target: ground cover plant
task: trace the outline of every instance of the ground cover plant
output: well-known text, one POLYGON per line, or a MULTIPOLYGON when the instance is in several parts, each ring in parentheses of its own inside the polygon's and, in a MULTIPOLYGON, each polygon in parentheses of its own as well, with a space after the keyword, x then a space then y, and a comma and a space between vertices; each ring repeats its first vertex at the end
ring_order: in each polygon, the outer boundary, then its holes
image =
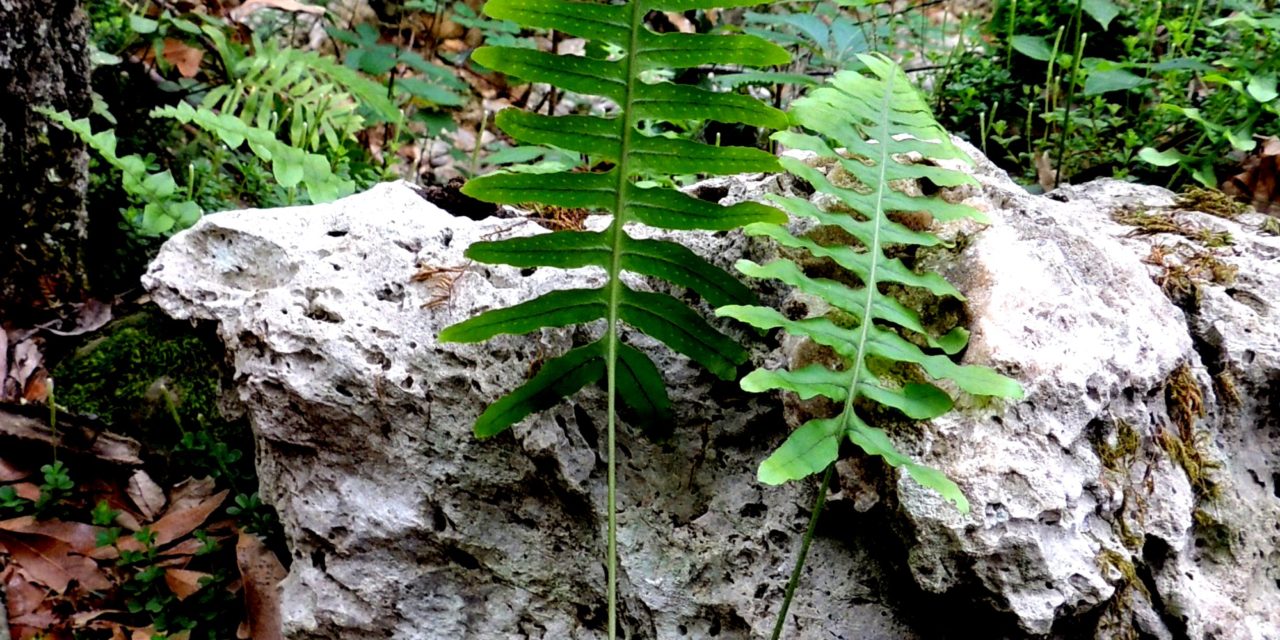
MULTIPOLYGON (((1276 85, 1280 18, 1272 2, 1207 3, 1194 1, 1130 2, 1103 0, 1051 3, 1034 0, 1005 0, 998 3, 982 40, 977 40, 952 63, 937 89, 935 105, 943 124, 980 145, 991 158, 1028 182, 1049 190, 1059 183, 1108 176, 1178 187, 1193 184, 1216 188, 1230 181, 1264 151, 1265 142, 1280 133, 1276 85)), ((1246 180, 1239 195, 1250 199, 1254 180, 1246 180)))

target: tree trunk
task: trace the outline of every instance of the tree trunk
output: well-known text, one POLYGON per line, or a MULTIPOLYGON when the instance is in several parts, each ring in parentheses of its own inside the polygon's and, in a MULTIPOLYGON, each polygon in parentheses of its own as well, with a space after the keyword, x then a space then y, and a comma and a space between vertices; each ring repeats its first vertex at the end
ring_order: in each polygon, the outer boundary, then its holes
POLYGON ((75 118, 87 116, 91 107, 88 51, 87 20, 77 0, 0 0, 0 95, 5 96, 0 102, 0 320, 21 323, 48 316, 53 307, 85 299, 87 283, 83 265, 87 231, 86 195, 88 183, 88 158, 85 148, 74 135, 50 125, 33 107, 44 106, 67 111, 75 118))

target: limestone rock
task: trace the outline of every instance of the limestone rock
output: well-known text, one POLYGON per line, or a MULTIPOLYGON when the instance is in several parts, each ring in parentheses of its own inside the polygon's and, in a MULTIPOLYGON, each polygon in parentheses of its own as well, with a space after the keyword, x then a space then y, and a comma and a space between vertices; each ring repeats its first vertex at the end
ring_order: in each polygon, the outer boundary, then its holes
MULTIPOLYGON (((840 486, 825 514, 797 600, 790 639, 954 637, 959 622, 990 637, 1279 638, 1280 622, 1280 360, 1280 240, 1258 234, 1252 217, 1232 221, 1169 209, 1171 193, 1107 180, 1031 197, 980 156, 974 172, 982 185, 947 193, 985 210, 993 224, 942 229, 955 248, 921 256, 965 292, 973 337, 964 362, 990 365, 1022 381, 1028 396, 1020 402, 962 402, 957 412, 896 436, 903 448, 956 479, 975 507, 967 516, 909 480, 855 455, 839 466, 840 486), (1210 251, 1179 235, 1138 235, 1111 217, 1120 205, 1155 209, 1189 227, 1228 231, 1236 244, 1210 251), (1162 291, 1172 267, 1203 263, 1205 253, 1236 269, 1234 280, 1189 285, 1200 293, 1172 300, 1162 291)), ((424 201, 406 184, 388 184, 329 205, 215 214, 168 242, 144 279, 156 302, 175 317, 214 321, 235 364, 237 393, 256 432, 264 496, 279 508, 294 559, 284 589, 286 635, 294 639, 377 637, 404 639, 514 638, 583 639, 603 637, 603 395, 593 388, 489 442, 472 439, 469 426, 486 404, 517 385, 544 358, 590 339, 597 328, 552 330, 475 345, 439 345, 434 336, 448 324, 555 289, 600 281, 599 271, 516 270, 468 263, 461 253, 471 241, 544 232, 525 218, 458 219, 424 201)), ((814 482, 767 488, 755 482, 755 467, 787 434, 781 398, 745 394, 641 336, 633 342, 651 353, 668 378, 678 415, 672 437, 659 442, 625 426, 620 434, 620 553, 624 625, 633 639, 743 639, 767 636, 811 502, 814 482)), ((680 234, 694 250, 726 266, 739 256, 758 258, 767 248, 738 234, 680 234)), ((731 201, 782 188, 777 181, 732 179, 703 184, 701 197, 731 201)), ((753 347, 756 362, 782 363, 788 345, 729 327, 753 347)), ((767 288, 766 301, 784 303, 784 292, 767 288)))
MULTIPOLYGON (((469 263, 461 253, 472 241, 546 232, 526 219, 456 219, 399 182, 327 205, 215 214, 167 242, 145 279, 155 301, 175 317, 214 320, 235 364, 237 390, 257 436, 262 493, 280 511, 294 560, 283 593, 285 635, 294 639, 377 637, 444 640, 504 638, 587 639, 604 635, 604 395, 594 388, 491 441, 476 441, 470 426, 487 403, 517 386, 542 359, 590 339, 590 330, 553 330, 476 345, 438 344, 439 330, 491 307, 510 305, 549 290, 600 282, 602 272, 494 267, 469 263)), ((655 441, 625 426, 620 433, 620 568, 623 623, 635 638, 749 638, 767 634, 807 518, 813 486, 767 488, 754 481, 755 466, 787 433, 772 398, 747 395, 641 336, 634 343, 651 351, 671 384, 678 425, 669 441, 655 441)), ((861 638, 913 638, 881 583, 892 573, 874 550, 854 537, 821 539, 815 546, 811 595, 795 609, 808 637, 826 637, 824 628, 861 638)), ((690 246, 726 265, 750 249, 742 235, 687 234, 690 246)))

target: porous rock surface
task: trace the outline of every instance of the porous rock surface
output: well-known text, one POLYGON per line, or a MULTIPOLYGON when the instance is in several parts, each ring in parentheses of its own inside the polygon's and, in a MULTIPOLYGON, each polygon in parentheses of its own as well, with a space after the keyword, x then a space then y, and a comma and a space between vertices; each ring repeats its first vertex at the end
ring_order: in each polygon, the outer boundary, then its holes
MULTIPOLYGON (((843 463, 794 606, 790 638, 1280 638, 1280 280, 1280 240, 1257 233, 1257 216, 1230 221, 1192 212, 1172 214, 1187 225, 1228 231, 1236 243, 1212 252, 1238 271, 1232 283, 1200 285, 1197 305, 1175 306, 1156 283, 1167 267, 1143 263, 1158 244, 1169 265, 1203 250, 1179 235, 1135 236, 1110 216, 1119 205, 1159 207, 1173 202, 1167 191, 1106 180, 1031 197, 973 151, 979 183, 947 194, 986 211, 993 224, 942 229, 955 247, 923 258, 966 293, 973 337, 964 362, 990 365, 1023 383, 1027 398, 1014 402, 963 401, 957 412, 896 436, 903 448, 956 479, 974 506, 967 516, 911 481, 855 456, 843 463)), ((263 495, 280 510, 293 559, 283 592, 285 634, 292 639, 379 637, 402 639, 595 639, 603 636, 604 467, 602 393, 592 388, 491 441, 475 441, 469 427, 486 403, 519 384, 542 359, 590 339, 597 328, 551 330, 474 345, 439 344, 434 337, 446 325, 550 290, 599 282, 600 272, 517 269, 470 264, 461 253, 471 241, 545 232, 524 217, 471 220, 450 216, 398 182, 327 205, 214 214, 167 242, 144 280, 155 301, 173 316, 214 321, 235 366, 235 393, 255 428, 263 495)), ((625 425, 620 432, 620 588, 627 639, 766 637, 813 499, 814 482, 767 488, 755 481, 755 467, 788 432, 782 398, 747 395, 639 336, 668 378, 678 417, 670 438, 655 440, 625 425)), ((765 258, 768 248, 735 234, 680 234, 689 247, 725 266, 738 257, 765 258)), ((730 179, 703 185, 702 195, 729 201, 787 187, 786 181, 730 179)), ((778 365, 787 358, 786 344, 727 327, 753 345, 755 361, 778 365)), ((765 302, 784 302, 771 288, 765 302)))

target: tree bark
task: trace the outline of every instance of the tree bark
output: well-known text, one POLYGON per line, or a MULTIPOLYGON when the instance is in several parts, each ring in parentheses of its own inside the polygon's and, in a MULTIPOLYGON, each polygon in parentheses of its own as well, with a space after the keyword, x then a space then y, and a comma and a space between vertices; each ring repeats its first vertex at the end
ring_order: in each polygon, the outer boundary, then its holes
POLYGON ((42 106, 68 111, 75 118, 87 116, 91 108, 87 20, 77 0, 0 0, 0 95, 5 96, 0 102, 0 321, 23 323, 49 316, 49 311, 65 303, 80 302, 87 294, 84 260, 87 230, 88 155, 77 137, 52 125, 32 108, 42 106))

